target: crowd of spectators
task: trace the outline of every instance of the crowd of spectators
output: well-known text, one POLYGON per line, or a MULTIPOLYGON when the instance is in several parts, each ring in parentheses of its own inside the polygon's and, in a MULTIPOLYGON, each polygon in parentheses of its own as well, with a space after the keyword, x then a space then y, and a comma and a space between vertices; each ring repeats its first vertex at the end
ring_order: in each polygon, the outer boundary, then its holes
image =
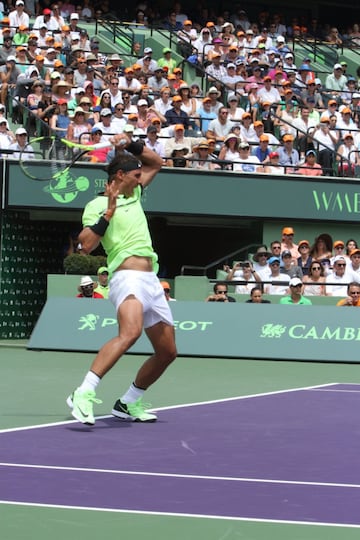
MULTIPOLYGON (((355 176, 360 161, 359 153, 360 143, 359 120, 360 101, 357 74, 348 74, 345 62, 334 64, 332 72, 320 79, 307 57, 296 63, 291 41, 298 35, 321 39, 336 47, 333 28, 322 27, 313 19, 307 28, 295 20, 286 25, 277 13, 260 12, 257 22, 250 21, 243 9, 217 15, 201 9, 194 24, 177 2, 164 20, 145 4, 139 4, 133 24, 141 26, 153 23, 177 33, 177 50, 205 76, 205 85, 185 80, 182 69, 174 59, 172 48, 164 47, 161 58, 155 58, 151 47, 135 44, 131 64, 118 54, 102 54, 98 37, 89 35, 80 22, 96 18, 96 11, 87 0, 79 7, 60 2, 42 8, 40 3, 16 0, 8 15, 2 18, 0 41, 0 106, 12 111, 13 121, 24 125, 29 135, 42 135, 50 131, 75 142, 100 142, 114 134, 124 131, 143 139, 145 144, 163 156, 165 166, 251 173, 355 176), (29 15, 36 18, 31 26, 29 15)), ((10 132, 0 140, 1 149, 15 143, 15 135, 10 132)), ((107 161, 109 150, 90 154, 91 161, 107 161)), ((347 35, 353 46, 358 46, 355 26, 347 35)), ((101 4, 104 14, 110 11, 106 2, 101 4)))
POLYGON ((299 296, 298 303, 308 303, 300 301, 300 296, 323 296, 346 297, 339 305, 355 305, 355 300, 349 297, 356 296, 356 306, 359 299, 357 293, 360 287, 360 249, 356 240, 352 238, 346 241, 340 240, 334 240, 328 233, 320 233, 311 244, 308 240, 294 241, 295 230, 291 227, 284 227, 281 232, 281 239, 272 241, 269 248, 265 245, 259 246, 251 258, 244 261, 237 261, 231 266, 224 266, 227 281, 236 282, 235 293, 242 294, 250 293, 255 286, 266 294, 283 296, 296 293, 294 297, 299 296), (356 293, 352 294, 354 289, 356 293))

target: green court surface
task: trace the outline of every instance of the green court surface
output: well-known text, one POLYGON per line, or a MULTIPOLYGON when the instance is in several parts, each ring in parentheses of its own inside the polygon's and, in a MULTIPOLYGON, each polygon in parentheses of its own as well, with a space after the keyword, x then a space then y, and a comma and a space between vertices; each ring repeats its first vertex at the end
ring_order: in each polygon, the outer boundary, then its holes
MULTIPOLYGON (((85 540, 124 538, 135 540, 146 538, 157 540, 203 540, 225 540, 229 539, 258 540, 354 540, 359 538, 359 528, 316 525, 281 523, 276 522, 163 515, 93 510, 84 510, 0 503, 0 540, 21 540, 25 539, 52 540, 76 539, 85 540)), ((146 398, 157 408, 186 403, 191 403, 337 382, 356 383, 360 381, 360 369, 358 365, 350 364, 263 361, 257 360, 233 360, 217 358, 178 358, 165 374, 146 394, 146 398)), ((88 354, 28 351, 22 347, 9 346, 5 344, 0 345, 0 430, 64 421, 71 418, 65 402, 66 396, 81 380, 88 369, 92 356, 88 354)), ((98 395, 104 402, 95 409, 97 415, 108 415, 115 399, 128 385, 145 357, 126 355, 104 379, 98 389, 98 395)), ((120 490, 119 497, 127 497, 120 490)), ((104 462, 104 467, 112 466, 104 462)))

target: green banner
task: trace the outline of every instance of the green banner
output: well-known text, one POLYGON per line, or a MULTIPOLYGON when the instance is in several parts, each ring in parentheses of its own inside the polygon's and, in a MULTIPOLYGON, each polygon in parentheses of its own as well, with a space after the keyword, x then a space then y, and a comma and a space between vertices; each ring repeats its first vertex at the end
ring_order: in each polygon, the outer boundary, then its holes
MULTIPOLYGON (((346 222, 358 222, 360 214, 360 186, 357 181, 342 179, 341 184, 330 179, 315 179, 291 175, 280 177, 265 175, 254 175, 248 176, 227 172, 198 172, 163 169, 157 176, 156 180, 145 190, 143 197, 144 209, 148 212, 170 214, 182 214, 271 218, 277 217, 293 219, 340 220, 346 222)), ((81 209, 104 188, 106 177, 103 167, 98 165, 86 166, 73 165, 66 180, 62 179, 43 181, 35 181, 25 176, 18 164, 8 161, 9 173, 7 187, 7 204, 11 207, 70 209, 81 209)), ((43 162, 38 167, 49 167, 49 163, 43 162)))
MULTIPOLYGON (((333 306, 294 306, 208 303, 202 302, 177 302, 170 303, 175 322, 176 338, 179 355, 190 356, 225 357, 257 359, 350 362, 359 362, 360 328, 358 310, 333 306)), ((42 312, 28 344, 29 349, 95 352, 107 341, 117 335, 117 323, 113 306, 108 300, 101 300, 70 298, 50 298, 42 312)), ((136 354, 150 354, 152 349, 147 337, 144 333, 129 352, 136 354)))

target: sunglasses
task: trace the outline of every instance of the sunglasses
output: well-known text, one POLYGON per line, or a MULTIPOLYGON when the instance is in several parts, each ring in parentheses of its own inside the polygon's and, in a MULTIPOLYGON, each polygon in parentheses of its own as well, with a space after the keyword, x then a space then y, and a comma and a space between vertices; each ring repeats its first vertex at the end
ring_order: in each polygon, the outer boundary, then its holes
POLYGON ((336 266, 339 267, 346 267, 346 264, 344 263, 336 263, 336 266))
POLYGON ((311 270, 321 270, 321 267, 319 266, 315 267, 311 267, 311 270))

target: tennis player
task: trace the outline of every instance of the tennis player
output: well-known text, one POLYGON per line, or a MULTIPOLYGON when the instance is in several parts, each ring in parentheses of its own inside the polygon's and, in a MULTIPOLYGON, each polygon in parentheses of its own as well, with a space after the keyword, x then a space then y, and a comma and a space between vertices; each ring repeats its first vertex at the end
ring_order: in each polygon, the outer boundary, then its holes
POLYGON ((140 337, 143 326, 155 352, 140 368, 133 383, 117 400, 112 410, 114 416, 132 421, 153 422, 157 419, 156 415, 148 411, 142 399, 146 389, 158 379, 177 355, 172 315, 162 287, 157 277, 158 265, 157 256, 153 249, 147 222, 141 203, 142 190, 154 179, 162 164, 162 158, 140 142, 132 142, 124 133, 113 138, 117 151, 114 158, 107 167, 108 181, 105 194, 97 197, 86 206, 83 215, 83 229, 79 236, 82 252, 87 254, 94 250, 101 242, 107 254, 107 265, 111 274, 109 298, 116 308, 119 330, 118 336, 110 340, 100 349, 82 383, 66 400, 72 411, 72 415, 79 421, 86 424, 94 425, 93 403, 102 403, 96 396, 96 389, 102 378, 117 362, 121 357, 140 337))

